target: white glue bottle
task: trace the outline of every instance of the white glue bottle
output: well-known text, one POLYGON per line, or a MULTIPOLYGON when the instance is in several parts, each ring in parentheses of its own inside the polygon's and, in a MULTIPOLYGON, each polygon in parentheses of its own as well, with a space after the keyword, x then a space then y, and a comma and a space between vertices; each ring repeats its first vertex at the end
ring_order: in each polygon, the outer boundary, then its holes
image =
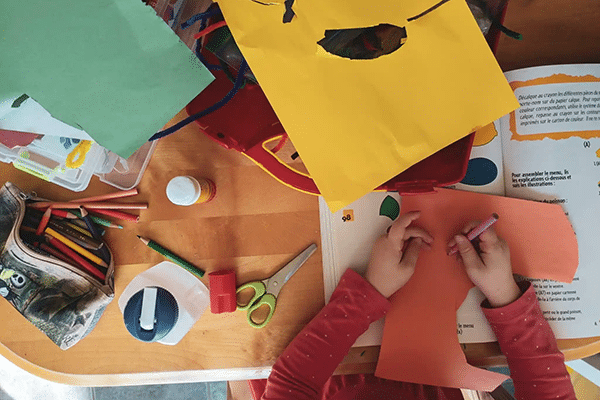
POLYGON ((177 176, 168 183, 166 190, 167 197, 174 205, 187 206, 195 204, 205 203, 213 199, 216 193, 216 186, 210 179, 196 179, 190 176, 177 176))

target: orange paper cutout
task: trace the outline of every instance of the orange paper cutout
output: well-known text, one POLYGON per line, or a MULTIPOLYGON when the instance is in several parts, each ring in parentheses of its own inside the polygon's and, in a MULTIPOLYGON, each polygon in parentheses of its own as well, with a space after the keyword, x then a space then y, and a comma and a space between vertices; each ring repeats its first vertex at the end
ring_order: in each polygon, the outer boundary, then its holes
POLYGON ((557 205, 447 189, 441 189, 435 194, 402 197, 402 213, 420 209, 422 213, 417 223, 435 237, 432 249, 421 253, 415 274, 407 284, 391 298, 392 308, 387 314, 376 376, 383 378, 439 386, 463 388, 490 392, 508 377, 474 367, 468 364, 459 344, 456 329, 456 311, 464 300, 472 284, 457 259, 446 255, 446 244, 469 221, 475 219, 483 220, 496 211, 500 217, 494 228, 509 244, 514 272, 528 277, 571 282, 578 265, 578 248, 574 232, 561 207, 557 205))

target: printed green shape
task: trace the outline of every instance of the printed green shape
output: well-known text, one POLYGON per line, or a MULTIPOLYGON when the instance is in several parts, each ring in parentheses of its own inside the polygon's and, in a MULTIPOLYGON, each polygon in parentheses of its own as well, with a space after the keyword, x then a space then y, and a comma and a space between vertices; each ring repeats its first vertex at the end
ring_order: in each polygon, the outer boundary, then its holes
POLYGON ((398 202, 392 197, 388 195, 383 201, 380 207, 379 214, 380 215, 389 217, 393 222, 399 215, 400 211, 400 207, 398 202))

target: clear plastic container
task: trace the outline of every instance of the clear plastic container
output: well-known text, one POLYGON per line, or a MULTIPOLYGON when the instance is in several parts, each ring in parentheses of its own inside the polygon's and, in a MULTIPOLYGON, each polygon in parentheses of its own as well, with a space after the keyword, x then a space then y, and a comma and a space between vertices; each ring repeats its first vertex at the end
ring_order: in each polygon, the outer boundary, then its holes
POLYGON ((138 185, 149 162, 157 144, 157 141, 147 142, 128 158, 124 159, 109 151, 109 157, 117 159, 113 165, 111 161, 107 162, 107 165, 112 165, 112 169, 105 173, 99 172, 95 174, 99 177, 101 181, 113 186, 122 190, 128 190, 138 185))
POLYGON ((86 190, 93 175, 98 175, 101 181, 122 190, 128 190, 138 185, 156 146, 156 142, 149 142, 145 144, 126 160, 122 158, 93 142, 82 165, 76 168, 68 168, 66 161, 68 156, 75 148, 79 144, 79 140, 46 135, 36 139, 26 146, 17 146, 10 148, 0 144, 0 161, 13 164, 16 168, 40 178, 76 192, 86 190))

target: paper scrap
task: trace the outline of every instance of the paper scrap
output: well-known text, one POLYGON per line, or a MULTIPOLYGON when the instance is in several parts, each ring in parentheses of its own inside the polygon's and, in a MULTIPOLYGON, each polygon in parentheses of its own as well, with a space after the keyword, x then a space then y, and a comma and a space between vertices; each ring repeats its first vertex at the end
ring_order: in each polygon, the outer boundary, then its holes
POLYGON ((88 133, 97 143, 126 158, 144 143, 211 82, 213 77, 154 11, 139 0, 66 1, 25 0, 18 2, 5 2, 0 18, 2 29, 0 44, 2 85, 0 89, 0 100, 15 98, 25 93, 40 104, 56 119, 88 133))
POLYGON ((15 147, 20 146, 24 147, 29 145, 35 140, 41 138, 41 135, 32 133, 14 131, 4 130, 0 129, 0 144, 8 148, 8 149, 12 149, 15 147))
POLYGON ((484 220, 495 211, 500 217, 494 228, 500 237, 506 240, 510 248, 513 272, 527 277, 571 282, 578 265, 578 248, 575 234, 563 210, 559 205, 440 188, 435 194, 402 197, 402 213, 417 210, 423 211, 416 224, 427 230, 435 239, 431 250, 421 252, 415 273, 409 282, 391 298, 393 308, 387 313, 376 376, 389 379, 440 386, 490 391, 499 385, 506 377, 473 367, 468 364, 459 344, 456 332, 456 311, 464 300, 472 284, 456 257, 446 256, 446 244, 467 222, 475 219, 484 220))
POLYGON ((56 119, 38 103, 34 100, 30 98, 21 103, 19 107, 15 108, 11 106, 16 100, 14 97, 0 101, 0 129, 34 133, 41 135, 63 137, 73 138, 83 140, 93 140, 85 131, 71 126, 56 119))
POLYGON ((416 16, 439 1, 412 0, 406 1, 383 0, 377 3, 377 7, 365 7, 363 2, 356 0, 306 0, 294 3, 295 18, 289 23, 281 23, 284 4, 274 4, 267 7, 252 1, 219 0, 219 4, 234 38, 332 212, 337 211, 426 157, 513 110, 519 105, 465 2, 460 0, 451 0, 418 19, 408 22, 408 18, 416 16), (328 30, 361 28, 386 24, 406 28, 406 42, 396 51, 372 60, 352 60, 327 53, 318 43, 328 30))

